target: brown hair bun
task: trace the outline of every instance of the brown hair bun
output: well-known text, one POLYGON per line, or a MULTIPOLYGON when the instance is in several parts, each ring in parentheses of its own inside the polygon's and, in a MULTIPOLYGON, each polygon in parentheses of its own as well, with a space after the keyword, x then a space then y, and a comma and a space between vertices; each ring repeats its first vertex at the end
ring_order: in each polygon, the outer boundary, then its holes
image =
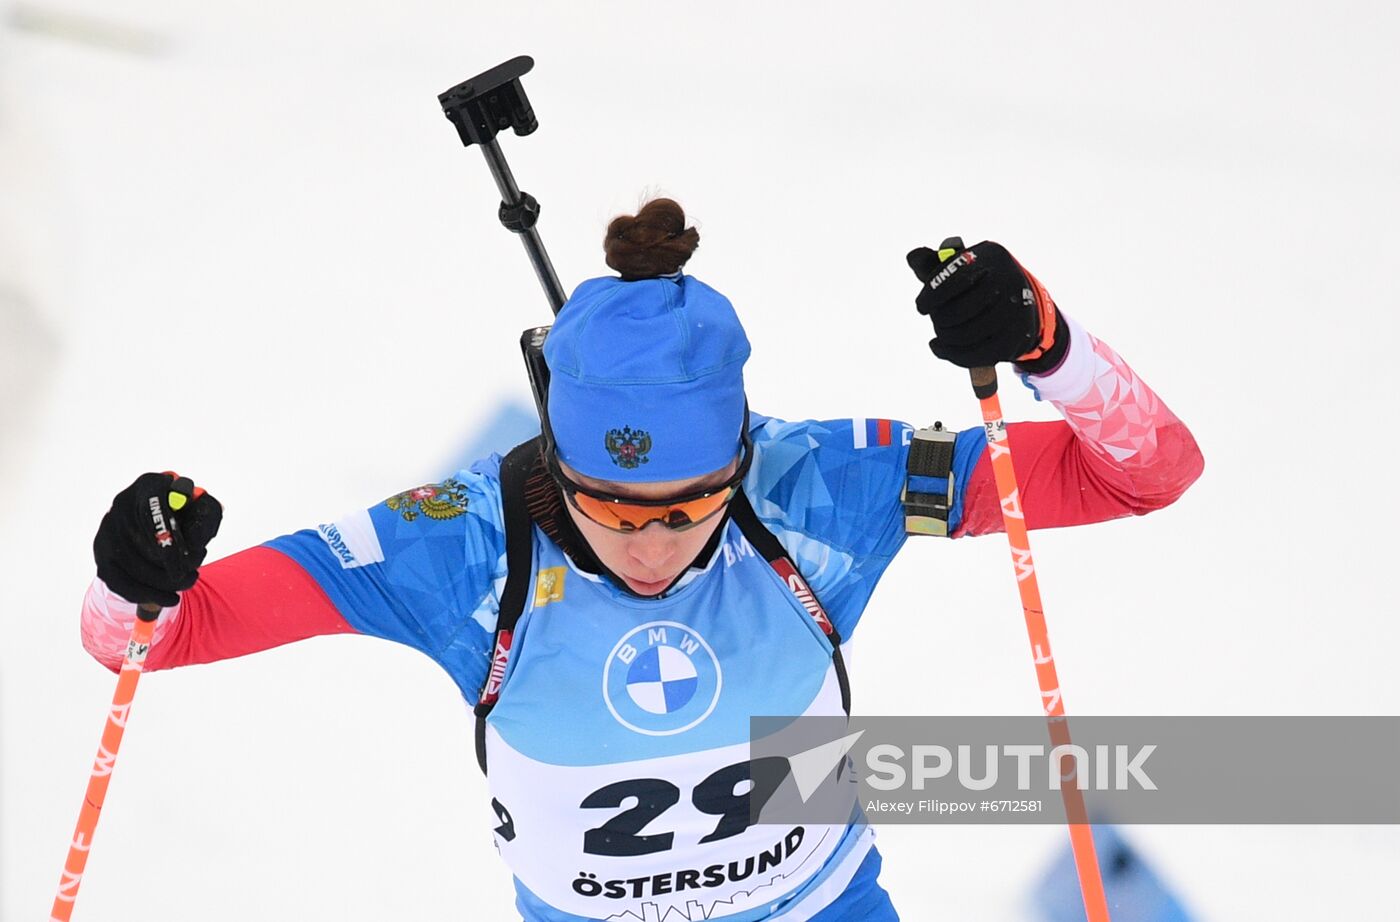
POLYGON ((606 264, 620 273, 623 280, 631 281, 673 274, 681 269, 699 245, 699 233, 694 227, 686 227, 684 211, 678 203, 668 198, 658 198, 645 203, 636 215, 621 215, 610 221, 604 241, 606 264))

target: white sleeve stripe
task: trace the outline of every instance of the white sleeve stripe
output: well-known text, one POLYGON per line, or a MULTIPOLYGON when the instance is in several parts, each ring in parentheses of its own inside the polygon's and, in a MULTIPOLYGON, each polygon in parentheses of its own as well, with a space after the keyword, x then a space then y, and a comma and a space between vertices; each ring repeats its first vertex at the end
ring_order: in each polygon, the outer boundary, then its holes
POLYGON ((1058 403, 1073 403, 1084 397, 1094 385, 1096 364, 1096 358, 1093 341, 1085 329, 1073 319, 1061 312, 1070 332, 1070 341, 1065 358, 1053 372, 1045 375, 1029 375, 1028 379, 1043 399, 1058 403))

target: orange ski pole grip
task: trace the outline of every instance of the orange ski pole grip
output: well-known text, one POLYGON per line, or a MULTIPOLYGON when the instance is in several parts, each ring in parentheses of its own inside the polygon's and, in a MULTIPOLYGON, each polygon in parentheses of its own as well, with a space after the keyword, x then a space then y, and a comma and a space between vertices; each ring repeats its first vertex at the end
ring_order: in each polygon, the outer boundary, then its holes
MULTIPOLYGON (((980 402, 989 453, 1015 572, 1049 733, 1054 747, 1070 744, 1069 727, 1050 644, 1005 424, 997 392, 997 380, 995 366, 970 368, 973 389, 980 402)), ((1062 771, 1061 792, 1065 806, 1074 861, 1088 922, 1109 922, 1110 917, 1095 848, 1082 794, 1072 774, 1066 779, 1062 771)))

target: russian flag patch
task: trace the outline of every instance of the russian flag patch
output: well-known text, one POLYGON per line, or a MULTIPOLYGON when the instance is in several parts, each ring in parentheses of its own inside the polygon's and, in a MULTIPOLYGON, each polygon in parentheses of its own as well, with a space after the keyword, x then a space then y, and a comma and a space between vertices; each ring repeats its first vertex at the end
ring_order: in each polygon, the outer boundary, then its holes
POLYGON ((892 421, 888 419, 874 419, 854 418, 852 421, 854 448, 861 449, 869 447, 888 446, 892 444, 892 421))

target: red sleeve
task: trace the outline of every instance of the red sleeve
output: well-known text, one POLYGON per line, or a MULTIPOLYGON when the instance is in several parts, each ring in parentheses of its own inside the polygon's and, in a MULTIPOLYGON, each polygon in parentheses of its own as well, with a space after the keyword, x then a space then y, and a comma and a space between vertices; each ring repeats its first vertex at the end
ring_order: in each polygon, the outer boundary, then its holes
MULTIPOLYGON (((1027 528, 1036 529, 1086 524, 1132 515, 1141 515, 1173 503, 1203 471, 1203 459, 1191 434, 1179 421, 1157 429, 1157 450, 1149 464, 1126 468, 1089 448, 1064 421, 1011 423, 1007 429, 1027 528)), ((984 450, 963 489, 963 517, 954 537, 1003 531, 1002 513, 988 453, 984 450)))
POLYGON ((147 669, 203 663, 235 657, 319 635, 354 632, 311 576, 289 557, 274 549, 256 546, 202 567, 197 584, 181 595, 180 616, 160 643, 152 646, 147 662, 147 669))
MULTIPOLYGON (((151 670, 208 662, 235 657, 318 635, 354 632, 311 576, 289 557, 268 547, 250 548, 202 567, 197 585, 182 593, 179 605, 162 611, 144 669, 151 670)), ((95 658, 114 671, 120 666, 135 615, 135 606, 110 592, 100 581, 94 581, 83 606, 82 631, 84 645, 95 658)))
MULTIPOLYGON (((1064 421, 1012 423, 1006 427, 1026 527, 1034 529, 1084 524, 1150 512, 1174 502, 1203 472, 1203 457, 1189 430, 1119 355, 1070 319, 1071 342, 1062 366, 1043 376, 1028 376, 1027 383, 1061 412, 1064 421)), ((961 489, 962 517, 953 537, 1003 531, 1003 519, 986 444, 961 489)))

